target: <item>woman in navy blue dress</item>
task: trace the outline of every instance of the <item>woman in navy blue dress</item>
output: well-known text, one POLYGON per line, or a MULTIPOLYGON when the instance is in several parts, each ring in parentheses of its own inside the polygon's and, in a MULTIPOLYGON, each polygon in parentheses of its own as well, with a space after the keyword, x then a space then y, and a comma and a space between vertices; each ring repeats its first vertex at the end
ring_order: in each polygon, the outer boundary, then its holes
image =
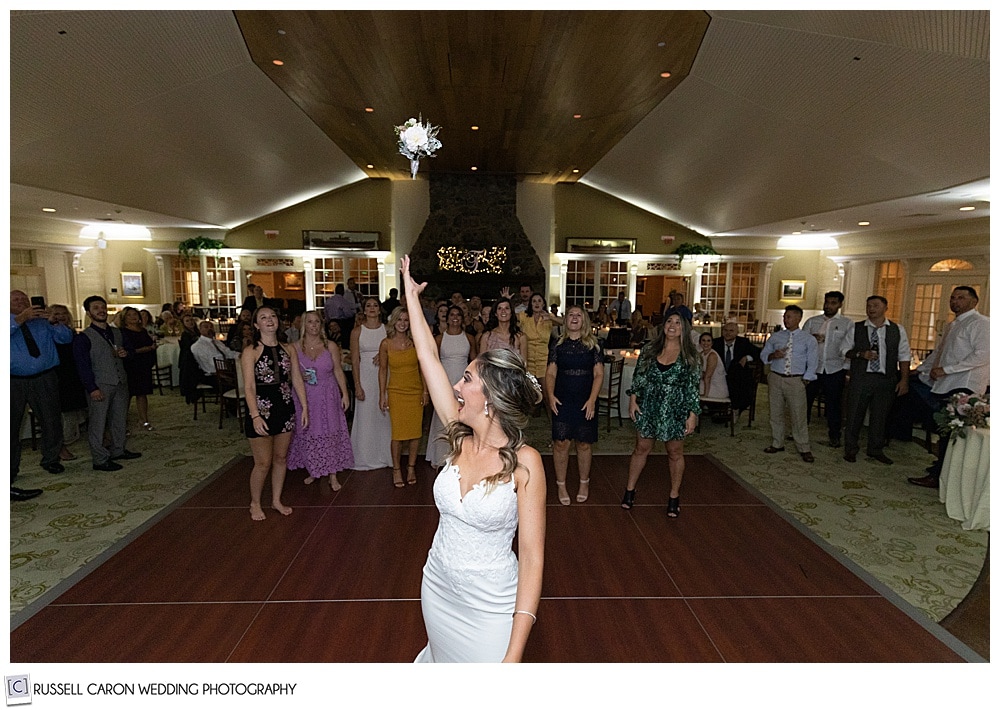
POLYGON ((598 421, 596 415, 596 402, 603 382, 604 370, 602 353, 585 310, 575 305, 569 308, 565 317, 563 333, 549 348, 548 362, 545 374, 545 389, 549 407, 553 414, 552 421, 553 456, 558 498, 561 504, 570 505, 571 501, 566 486, 570 443, 575 440, 580 483, 576 501, 582 503, 588 499, 592 454, 591 445, 598 439, 598 421))

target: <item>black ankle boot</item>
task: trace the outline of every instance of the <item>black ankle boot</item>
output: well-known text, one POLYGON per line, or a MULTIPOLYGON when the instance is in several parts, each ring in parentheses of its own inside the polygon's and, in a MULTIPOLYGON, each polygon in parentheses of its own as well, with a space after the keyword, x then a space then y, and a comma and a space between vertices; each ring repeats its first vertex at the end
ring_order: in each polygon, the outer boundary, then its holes
POLYGON ((635 489, 630 490, 626 490, 621 504, 623 509, 630 509, 633 507, 635 499, 635 489))

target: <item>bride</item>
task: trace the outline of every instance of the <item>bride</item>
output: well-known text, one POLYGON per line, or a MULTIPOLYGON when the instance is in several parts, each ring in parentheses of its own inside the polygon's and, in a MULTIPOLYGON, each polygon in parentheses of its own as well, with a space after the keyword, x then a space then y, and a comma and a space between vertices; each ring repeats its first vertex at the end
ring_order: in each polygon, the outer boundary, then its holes
MULTIPOLYGON (((503 349, 484 352, 470 363, 458 383, 450 384, 425 318, 413 319, 411 334, 436 413, 444 424, 450 452, 434 484, 434 497, 441 516, 423 572, 420 600, 429 642, 417 657, 416 662, 519 662, 536 617, 541 591, 544 554, 545 514, 545 476, 539 452, 524 443, 523 432, 534 406, 541 400, 541 388, 517 353, 503 349), (518 532, 518 556, 512 552, 514 531, 518 532)), ((406 301, 412 312, 419 312, 419 297, 427 283, 417 284, 410 275, 408 256, 401 257, 401 271, 406 301)))

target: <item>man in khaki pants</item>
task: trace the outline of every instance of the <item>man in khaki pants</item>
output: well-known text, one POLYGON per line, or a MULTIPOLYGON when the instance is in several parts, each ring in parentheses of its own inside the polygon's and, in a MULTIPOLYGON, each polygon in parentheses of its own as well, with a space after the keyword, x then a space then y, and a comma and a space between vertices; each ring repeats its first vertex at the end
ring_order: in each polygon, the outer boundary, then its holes
POLYGON ((771 367, 768 377, 768 392, 770 407, 770 423, 772 431, 772 445, 764 449, 765 453, 773 454, 784 451, 785 427, 785 409, 787 404, 792 422, 792 434, 799 454, 804 462, 811 463, 815 460, 810 448, 807 424, 806 383, 816 379, 818 350, 816 339, 798 328, 804 313, 798 305, 788 305, 783 316, 784 329, 770 336, 762 351, 760 358, 771 367))

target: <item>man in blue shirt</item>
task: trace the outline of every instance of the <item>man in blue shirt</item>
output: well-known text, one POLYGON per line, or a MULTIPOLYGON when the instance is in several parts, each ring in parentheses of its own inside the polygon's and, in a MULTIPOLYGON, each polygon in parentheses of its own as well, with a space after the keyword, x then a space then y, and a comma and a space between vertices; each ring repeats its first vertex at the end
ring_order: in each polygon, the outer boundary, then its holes
MULTIPOLYGON (((21 455, 20 430, 26 407, 29 403, 41 427, 41 467, 50 473, 57 474, 65 471, 58 457, 64 443, 56 367, 60 363, 56 343, 67 344, 72 341, 73 333, 66 325, 49 323, 49 311, 41 306, 33 306, 24 291, 12 290, 11 295, 10 331, 11 335, 10 355, 11 371, 11 484, 18 474, 21 455)), ((11 501, 28 500, 42 494, 42 489, 21 489, 11 485, 11 501)))
POLYGON ((804 462, 811 463, 815 460, 810 448, 807 424, 806 383, 816 379, 818 349, 816 338, 798 328, 804 313, 798 305, 788 305, 783 316, 784 330, 774 333, 767 341, 761 353, 762 360, 771 365, 768 377, 768 390, 772 436, 772 445, 764 449, 765 453, 771 454, 784 451, 785 429, 785 408, 787 403, 792 423, 792 433, 798 452, 804 462))

